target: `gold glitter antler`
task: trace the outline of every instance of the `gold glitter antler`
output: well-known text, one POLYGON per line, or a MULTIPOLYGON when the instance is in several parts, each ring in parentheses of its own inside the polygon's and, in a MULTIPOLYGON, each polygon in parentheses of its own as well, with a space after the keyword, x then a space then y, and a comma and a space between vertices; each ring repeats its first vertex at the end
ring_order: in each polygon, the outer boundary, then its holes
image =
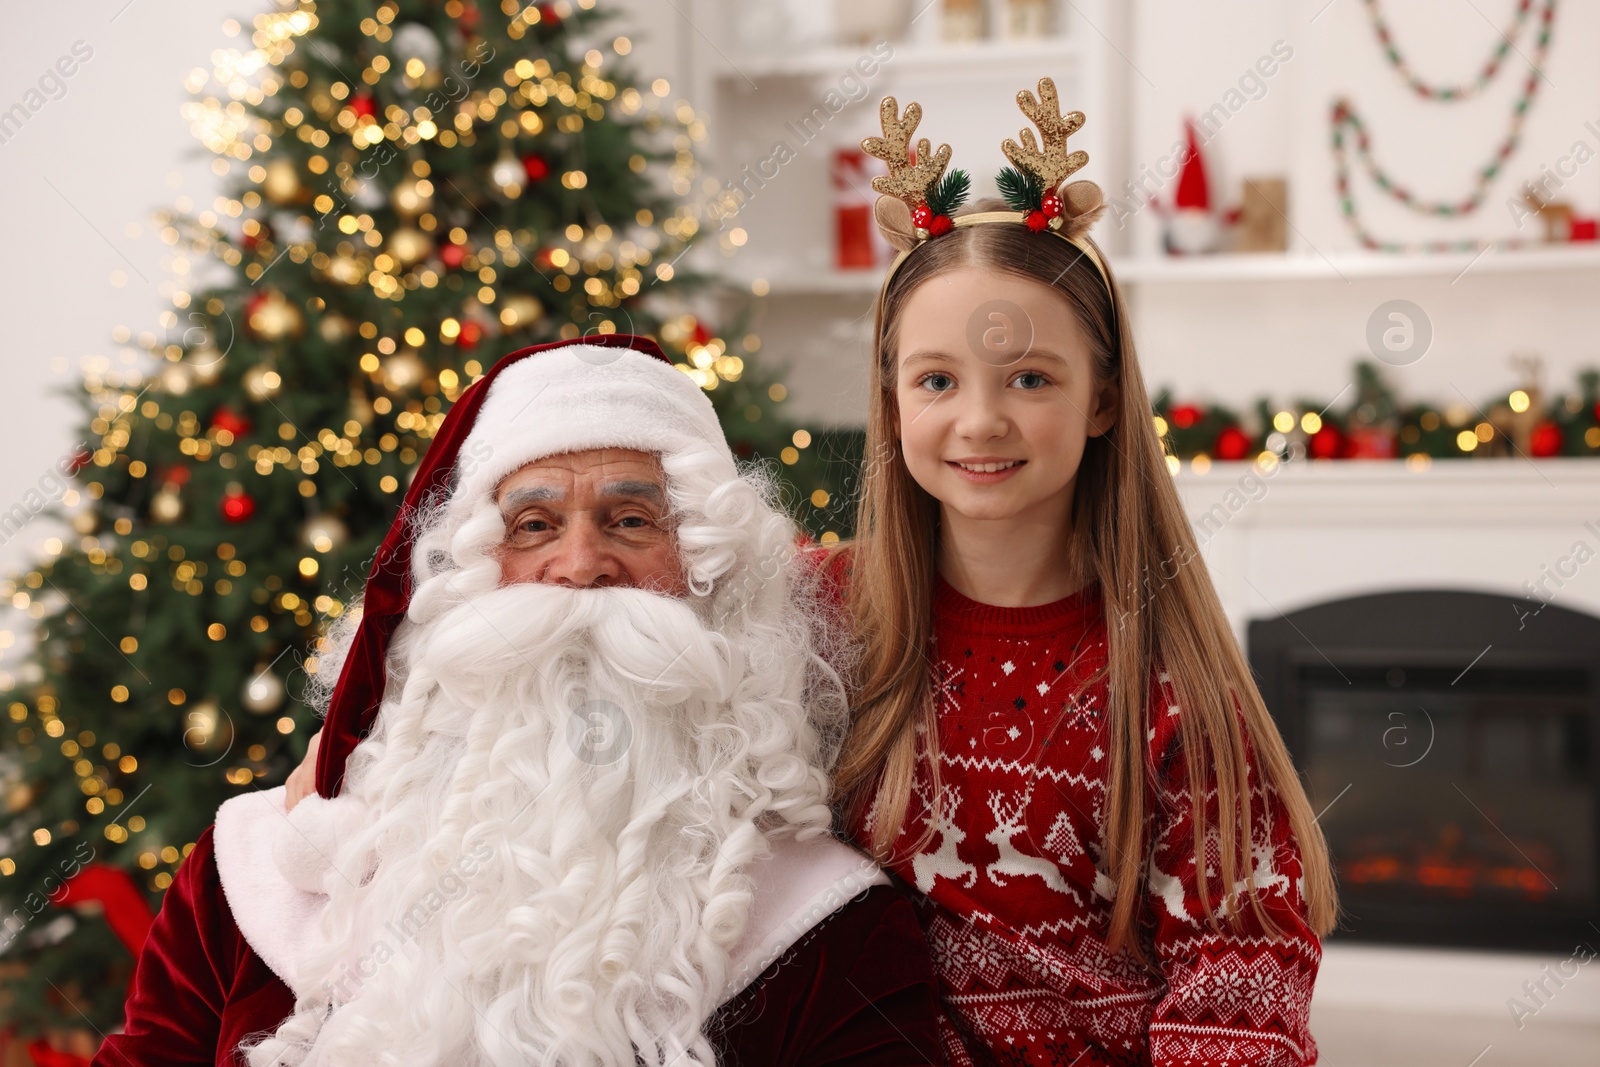
POLYGON ((1022 145, 1008 138, 1002 143, 1003 152, 1019 169, 1032 174, 1040 180, 1045 192, 1053 191, 1072 174, 1088 162, 1087 153, 1082 150, 1067 152, 1067 138, 1083 126, 1085 118, 1082 112, 1061 113, 1056 87, 1050 77, 1044 77, 1038 81, 1038 99, 1029 90, 1020 90, 1017 95, 1018 106, 1038 128, 1042 137, 1042 148, 1036 144, 1032 129, 1021 130, 1022 145))
POLYGON ((911 138, 921 120, 921 106, 913 101, 907 106, 904 116, 900 116, 896 99, 889 95, 880 103, 880 117, 884 136, 864 138, 861 143, 863 151, 888 165, 890 173, 873 177, 872 188, 881 194, 894 197, 913 207, 926 203, 928 194, 939 182, 951 158, 951 147, 943 144, 935 154, 928 138, 921 138, 916 146, 915 164, 910 162, 908 154, 911 138))

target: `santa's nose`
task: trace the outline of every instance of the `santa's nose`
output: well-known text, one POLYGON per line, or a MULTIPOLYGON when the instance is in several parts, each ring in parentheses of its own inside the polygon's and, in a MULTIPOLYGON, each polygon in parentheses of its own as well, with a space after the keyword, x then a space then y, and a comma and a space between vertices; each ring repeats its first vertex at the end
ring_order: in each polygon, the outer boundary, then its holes
POLYGON ((626 584, 627 572, 614 552, 609 550, 601 533, 580 527, 563 531, 560 542, 555 546, 538 578, 542 582, 576 588, 591 588, 626 584))

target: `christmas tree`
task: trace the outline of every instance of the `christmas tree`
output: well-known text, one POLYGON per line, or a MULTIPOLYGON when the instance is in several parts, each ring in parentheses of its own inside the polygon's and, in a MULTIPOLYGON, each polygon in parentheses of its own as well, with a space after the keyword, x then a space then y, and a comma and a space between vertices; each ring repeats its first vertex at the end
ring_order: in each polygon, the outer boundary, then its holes
POLYGON ((627 75, 628 38, 611 34, 592 0, 478 7, 464 0, 408 0, 322 6, 303 0, 255 18, 247 47, 220 52, 190 79, 189 117, 223 185, 212 210, 162 220, 192 291, 179 291, 137 369, 94 366, 82 382, 88 450, 62 464, 75 481, 54 509, 74 533, 46 544, 47 559, 0 590, 31 618, 32 648, 4 682, 9 723, 0 757, 6 812, 0 862, 5 1027, 23 1037, 117 1027, 137 945, 174 871, 222 801, 244 789, 276 785, 300 760, 317 719, 297 698, 296 673, 316 671, 316 639, 328 621, 354 609, 372 557, 449 405, 499 357, 530 344, 608 332, 652 333, 713 399, 737 453, 782 472, 795 513, 815 536, 843 532, 851 439, 817 440, 782 416, 783 385, 754 358, 760 340, 733 328, 726 338, 690 310, 689 297, 712 281, 681 270, 680 257, 704 234, 695 200, 700 119, 660 81, 641 89, 627 75))

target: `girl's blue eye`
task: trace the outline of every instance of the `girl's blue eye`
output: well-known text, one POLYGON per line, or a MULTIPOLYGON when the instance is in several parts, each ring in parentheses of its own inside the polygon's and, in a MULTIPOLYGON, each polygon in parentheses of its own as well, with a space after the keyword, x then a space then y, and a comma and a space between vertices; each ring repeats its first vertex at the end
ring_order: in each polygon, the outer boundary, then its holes
POLYGON ((918 380, 917 385, 921 387, 925 387, 936 393, 945 391, 954 384, 953 379, 948 375, 941 372, 930 372, 918 380))
POLYGON ((1042 373, 1035 371, 1026 371, 1019 375, 1013 382, 1028 390, 1036 390, 1042 388, 1050 382, 1042 373), (1031 385, 1023 383, 1031 380, 1031 385))

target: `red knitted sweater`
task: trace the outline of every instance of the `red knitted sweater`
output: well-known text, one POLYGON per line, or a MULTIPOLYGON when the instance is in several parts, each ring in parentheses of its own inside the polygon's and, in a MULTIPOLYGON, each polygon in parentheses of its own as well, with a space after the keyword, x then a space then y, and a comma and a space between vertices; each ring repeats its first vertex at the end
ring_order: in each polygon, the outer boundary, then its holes
MULTIPOLYGON (((1282 805, 1251 773, 1253 811, 1270 813, 1270 826, 1252 844, 1252 863, 1265 909, 1288 936, 1269 941, 1250 915, 1218 934, 1205 923, 1196 887, 1190 796, 1178 731, 1180 715, 1167 674, 1158 668, 1149 688, 1151 867, 1146 887, 1144 941, 1154 969, 1106 948, 1113 884, 1101 859, 1109 729, 1105 682, 1084 685, 1106 662, 1106 634, 1098 582, 1050 605, 1001 608, 969 600, 940 578, 935 595, 935 653, 932 666, 944 794, 937 814, 928 812, 927 760, 919 765, 913 802, 892 869, 920 891, 922 918, 942 985, 942 1029, 952 1064, 1121 1065, 1295 1067, 1316 1062, 1316 1048, 1307 1028, 1309 1001, 1322 950, 1305 922, 1299 859, 1282 805), (932 814, 935 830, 922 852, 904 855, 932 814)), ((1208 824, 1211 863, 1219 863, 1214 789, 1208 824)), ((851 831, 863 841, 874 813, 851 831)), ((1214 899, 1221 875, 1209 879, 1214 899)))

